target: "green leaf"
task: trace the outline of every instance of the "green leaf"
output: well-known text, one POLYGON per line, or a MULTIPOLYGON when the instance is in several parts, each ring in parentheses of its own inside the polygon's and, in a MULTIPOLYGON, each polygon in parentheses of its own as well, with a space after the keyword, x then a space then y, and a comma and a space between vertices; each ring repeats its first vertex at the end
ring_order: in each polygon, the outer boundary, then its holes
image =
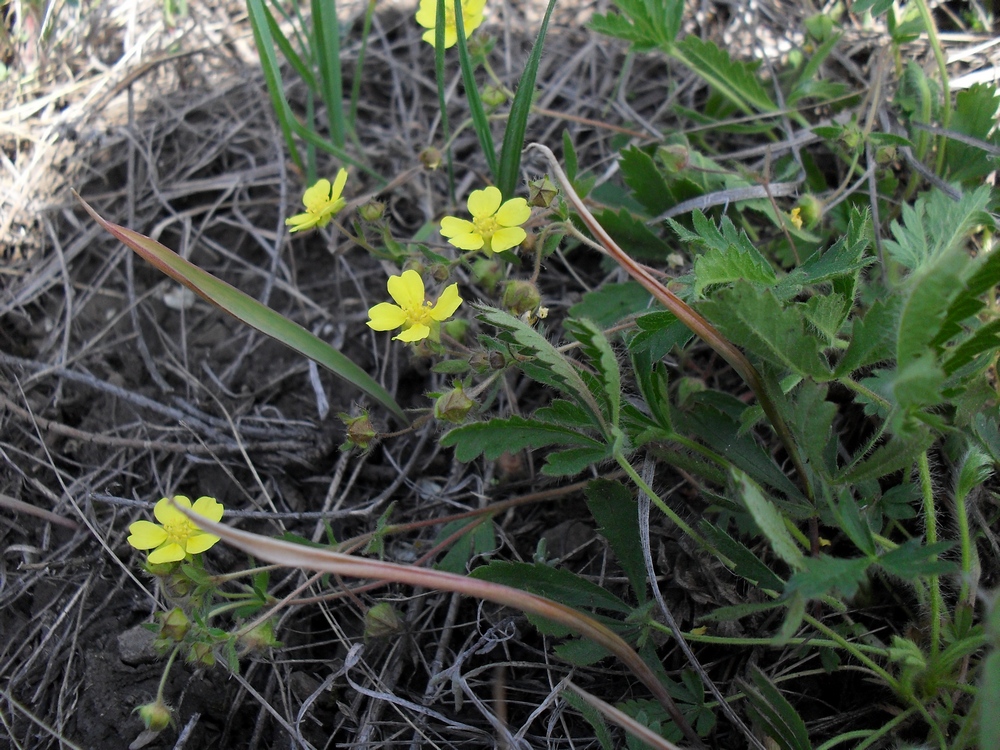
MULTIPOLYGON (((491 174, 497 180, 499 173, 499 168, 490 126, 481 98, 466 40, 462 4, 461 0, 453 0, 454 20, 457 32, 457 45, 465 95, 474 129, 491 174)), ((443 28, 445 23, 438 23, 436 28, 443 28)), ((448 3, 452 0, 443 0, 448 3)))
POLYGON ((1000 136, 994 130, 999 100, 995 86, 984 83, 977 83, 965 90, 957 93, 949 124, 949 130, 966 135, 983 142, 982 146, 952 139, 947 145, 946 158, 949 182, 961 181, 971 185, 997 168, 997 150, 990 152, 985 150, 991 146, 995 149, 1000 146, 1000 136))
POLYGON ((908 581, 917 581, 922 578, 935 575, 946 575, 955 572, 958 566, 956 562, 938 559, 937 557, 955 545, 949 541, 923 546, 920 539, 912 539, 893 550, 886 553, 878 558, 878 563, 886 572, 908 581))
POLYGON ((735 469, 731 472, 737 485, 740 498, 776 554, 793 569, 802 570, 805 564, 805 557, 786 526, 784 518, 776 506, 766 498, 761 490, 745 473, 735 469))
POLYGON ((748 713, 755 722, 761 726, 766 735, 776 740, 783 750, 812 750, 813 746, 805 724, 794 708, 759 668, 754 667, 751 674, 755 688, 745 684, 748 703, 748 713))
POLYGON ((793 414, 796 437, 803 454, 814 472, 826 478, 830 477, 836 466, 831 463, 831 449, 836 450, 833 428, 833 421, 838 413, 836 405, 826 400, 827 388, 807 380, 802 382, 797 390, 795 407, 793 414))
MULTIPOLYGON (((471 522, 472 528, 456 540, 447 552, 434 566, 437 569, 461 575, 467 575, 469 562, 476 556, 487 554, 497 549, 497 544, 493 525, 488 519, 481 522, 471 522)), ((471 524, 467 518, 450 523, 445 524, 435 538, 435 544, 442 542, 464 527, 471 524)))
POLYGON ((801 309, 795 306, 783 307, 771 290, 759 288, 748 282, 738 281, 732 288, 719 290, 712 298, 699 305, 699 310, 717 326, 726 337, 768 361, 790 370, 799 375, 825 381, 831 377, 830 369, 820 351, 820 341, 807 330, 801 309))
POLYGON ((554 568, 542 564, 502 561, 492 561, 487 565, 476 568, 469 577, 510 586, 548 598, 574 608, 611 610, 626 615, 633 609, 620 599, 596 584, 567 570, 554 568))
POLYGON ((196 266, 159 243, 141 234, 107 221, 100 216, 84 201, 80 199, 87 211, 105 230, 159 270, 184 285, 210 303, 244 323, 325 367, 336 376, 370 396, 405 423, 409 421, 389 393, 363 370, 340 352, 305 329, 235 288, 196 266))
POLYGON ((614 455, 610 445, 601 444, 595 447, 584 447, 552 452, 546 456, 546 462, 542 469, 541 474, 548 476, 571 476, 579 473, 594 465, 609 459, 614 455))
POLYGON ((843 530, 859 550, 869 557, 874 557, 876 553, 875 541, 870 525, 862 516, 858 502, 853 496, 851 492, 845 488, 841 491, 839 501, 832 507, 839 527, 843 530))
POLYGON ((603 716, 599 710, 592 706, 570 689, 563 689, 560 696, 566 703, 581 714, 594 731, 594 735, 600 744, 602 750, 615 750, 615 746, 603 716))
POLYGON ((634 45, 637 51, 646 51, 656 47, 665 48, 674 41, 679 31, 684 7, 683 0, 617 0, 615 4, 620 13, 603 15, 595 14, 588 25, 594 31, 630 42, 634 45))
POLYGON ((584 294, 582 300, 569 308, 569 315, 575 318, 586 318, 593 321, 602 327, 610 327, 627 316, 649 310, 652 296, 636 281, 627 281, 629 282, 605 284, 595 290, 584 294))
POLYGON ((734 563, 733 572, 762 589, 777 592, 783 590, 784 582, 747 547, 723 530, 703 519, 699 526, 703 534, 712 541, 719 551, 723 555, 734 563))
POLYGON ((870 10, 873 17, 877 17, 892 7, 892 0, 854 0, 851 4, 851 11, 857 15, 870 10))
POLYGON ((637 147, 631 147, 621 151, 620 165, 623 179, 632 191, 632 196, 641 203, 651 216, 656 216, 671 208, 674 203, 670 189, 651 156, 637 147))
POLYGON ((517 186, 527 122, 529 118, 537 73, 549 22, 557 0, 549 0, 536 38, 514 97, 508 117, 501 149, 498 177, 498 186, 505 200, 513 198, 517 186))
POLYGON ((853 321, 853 327, 849 347, 836 366, 836 377, 848 376, 856 370, 890 359, 893 353, 892 348, 898 319, 899 297, 894 297, 887 301, 877 300, 863 317, 856 317, 853 321))
POLYGON ((661 362, 652 360, 647 350, 633 350, 631 354, 634 374, 642 396, 652 416, 661 428, 673 432, 670 400, 668 388, 668 377, 666 368, 661 362))
POLYGON ((912 466, 917 455, 931 445, 933 438, 928 430, 924 430, 905 437, 894 436, 886 443, 880 446, 866 459, 848 466, 837 479, 837 483, 850 485, 876 479, 899 470, 912 466))
POLYGON ((596 643, 587 639, 571 639, 555 646, 554 651, 557 657, 575 666, 589 666, 610 655, 608 651, 596 643))
POLYGON ((776 107, 757 77, 755 67, 749 64, 732 60, 728 52, 721 49, 711 41, 703 40, 694 35, 689 35, 673 47, 673 53, 679 60, 700 75, 713 87, 747 114, 754 114, 754 110, 771 113, 776 107))
POLYGON ((602 330, 589 320, 583 319, 567 319, 564 323, 564 329, 579 341, 583 350, 597 371, 598 378, 603 388, 603 400, 606 405, 610 425, 616 428, 620 419, 620 406, 622 390, 621 374, 618 361, 612 348, 602 330))
POLYGON ((871 559, 867 557, 844 559, 821 554, 817 557, 804 558, 804 569, 791 577, 785 589, 786 596, 797 593, 807 599, 815 599, 834 591, 845 597, 853 597, 857 592, 861 582, 865 580, 867 570, 871 563, 871 559))
POLYGON ((331 137, 335 145, 341 148, 345 146, 345 127, 344 108, 340 62, 340 26, 337 14, 336 0, 312 0, 311 5, 314 36, 315 55, 320 75, 321 89, 326 106, 331 137))
POLYGON ((515 453, 526 448, 535 449, 552 445, 580 446, 599 451, 606 451, 604 444, 575 430, 550 423, 513 416, 460 426, 448 432, 441 438, 441 446, 446 447, 454 446, 457 461, 468 462, 483 454, 488 460, 495 460, 505 452, 515 453))
POLYGON ((911 270, 916 270, 937 260, 964 242, 969 233, 978 225, 992 226, 993 222, 986 211, 989 204, 991 192, 989 186, 982 186, 976 190, 966 194, 957 202, 938 189, 923 194, 914 204, 904 203, 902 207, 902 221, 892 221, 891 229, 895 240, 885 240, 882 245, 892 258, 911 270))
POLYGON ((673 251, 673 247, 652 231, 647 225, 624 208, 617 213, 610 209, 606 209, 597 214, 598 221, 626 253, 631 257, 641 260, 663 263, 673 251))
POLYGON ((915 360, 933 355, 932 343, 944 325, 951 302, 963 291, 961 272, 969 261, 959 253, 954 253, 926 266, 911 278, 909 294, 905 298, 901 308, 897 332, 897 366, 901 369, 915 360))
POLYGON ((1000 703, 1000 652, 994 648, 984 659, 981 671, 979 691, 975 699, 980 711, 979 730, 979 748, 995 748, 1000 747, 1000 721, 995 721, 995 712, 1000 703))
POLYGON ((693 271, 695 276, 694 293, 700 297, 706 287, 733 282, 741 279, 766 286, 773 286, 776 281, 776 276, 770 265, 750 243, 730 244, 723 250, 713 247, 695 259, 693 271))
POLYGON ((626 574, 640 603, 647 601, 647 574, 640 538, 637 504, 631 492, 622 483, 601 479, 590 481, 585 492, 589 509, 598 525, 598 531, 604 536, 626 574))

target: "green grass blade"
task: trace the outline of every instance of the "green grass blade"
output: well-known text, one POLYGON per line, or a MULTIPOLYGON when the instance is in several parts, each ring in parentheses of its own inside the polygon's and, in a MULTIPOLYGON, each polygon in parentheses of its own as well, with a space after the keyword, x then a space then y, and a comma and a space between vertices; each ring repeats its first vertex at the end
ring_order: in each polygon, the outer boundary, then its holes
POLYGON ((538 34, 514 97, 508 119, 501 148, 497 185, 505 200, 512 198, 516 189, 527 122, 530 112, 535 86, 535 82, 550 18, 557 0, 549 0, 538 34))
POLYGON ((242 292, 189 262, 161 244, 143 235, 105 220, 81 198, 77 196, 88 212, 103 228, 140 256, 164 273, 187 287, 210 303, 248 325, 329 369, 333 374, 362 391, 382 405, 405 423, 409 421, 392 396, 363 370, 338 351, 299 325, 289 320, 242 292))
POLYGON ((291 43, 285 35, 270 10, 264 5, 264 12, 272 38, 279 50, 300 76, 312 92, 318 92, 316 79, 310 67, 295 50, 291 43))
POLYGON ((314 32, 315 51, 320 74, 322 95, 325 100, 332 142, 339 148, 343 148, 345 144, 345 134, 341 69, 340 64, 340 30, 336 12, 336 0, 312 0, 312 17, 314 32))
MULTIPOLYGON (((488 119, 483 106, 471 61, 465 36, 464 23, 461 4, 461 0, 454 0, 456 29, 458 37, 457 42, 465 92, 474 129, 477 135, 489 168, 494 180, 498 178, 498 164, 493 140, 488 119)), ((441 28, 441 24, 437 24, 435 28, 441 28)))
POLYGON ((453 159, 450 141, 450 130, 447 109, 445 75, 445 50, 444 46, 445 32, 444 24, 445 14, 445 0, 437 0, 435 24, 435 72, 441 118, 441 124, 443 141, 446 145, 446 156, 449 191, 449 197, 452 203, 456 202, 453 159))
POLYGON ((293 137, 293 125, 294 119, 284 95, 278 60, 274 48, 274 41, 267 18, 268 14, 262 0, 247 0, 248 14, 270 97, 291 157, 301 169, 303 164, 293 137))

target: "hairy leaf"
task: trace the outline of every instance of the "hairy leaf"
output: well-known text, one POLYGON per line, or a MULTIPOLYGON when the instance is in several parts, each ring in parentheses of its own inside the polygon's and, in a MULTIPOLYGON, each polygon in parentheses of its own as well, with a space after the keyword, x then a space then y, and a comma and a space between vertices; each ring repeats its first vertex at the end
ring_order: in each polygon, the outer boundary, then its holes
POLYGON ((640 538, 637 504, 631 492, 622 483, 598 479, 589 483, 585 492, 589 509, 599 527, 599 532, 604 536, 626 574, 640 603, 647 600, 647 574, 640 538))

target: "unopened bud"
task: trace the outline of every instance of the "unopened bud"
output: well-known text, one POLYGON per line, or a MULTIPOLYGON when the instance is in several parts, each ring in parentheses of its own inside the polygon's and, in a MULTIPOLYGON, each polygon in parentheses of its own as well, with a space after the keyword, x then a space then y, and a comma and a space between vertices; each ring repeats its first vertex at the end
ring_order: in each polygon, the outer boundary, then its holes
POLYGON ((157 732, 164 730, 172 723, 173 717, 171 708, 160 698, 153 702, 139 706, 135 710, 139 715, 148 731, 157 732))
POLYGON ((460 385, 456 385, 452 390, 439 397, 435 403, 434 410, 435 417, 440 420, 455 423, 462 423, 471 409, 475 406, 475 402, 466 395, 464 388, 460 385))
POLYGON ((362 411, 361 415, 352 417, 346 414, 337 415, 344 421, 346 429, 346 442, 341 446, 341 450, 349 450, 355 447, 365 451, 369 450, 377 439, 378 433, 374 428, 366 411, 362 411))
POLYGON ((239 635, 239 642, 247 651, 260 652, 264 652, 270 649, 280 647, 281 643, 275 637, 273 624, 271 620, 268 620, 256 626, 247 632, 239 635))
POLYGON ((160 614, 161 626, 159 633, 159 638, 179 642, 183 640, 190 628, 190 621, 183 611, 179 608, 175 608, 165 613, 160 614))
POLYGON ((824 211, 824 202, 812 194, 808 194, 801 197, 797 205, 800 210, 800 216, 804 225, 808 228, 814 227, 822 218, 824 211))
POLYGON ((528 201, 529 205, 544 208, 548 208, 552 203, 558 194, 558 189, 547 175, 539 179, 528 181, 529 196, 528 201))
POLYGON ((690 154, 689 149, 685 146, 678 143, 659 147, 656 151, 656 155, 667 174, 675 174, 683 171, 689 166, 690 154))
POLYGON ((419 154, 419 160, 424 167, 431 170, 435 170, 440 166, 442 159, 441 151, 433 147, 427 147, 419 154))
POLYGON ((480 257, 473 263, 472 272, 472 277, 474 281, 480 285, 483 289, 492 291, 497 285, 502 277, 502 268, 499 262, 491 258, 484 257, 480 257))
POLYGON ((391 636, 399 633, 402 629, 402 623, 394 607, 387 602, 380 602, 369 608, 365 615, 364 636, 366 640, 391 636))
POLYGON ((376 200, 371 200, 359 207, 359 214, 364 221, 371 222, 377 221, 383 217, 386 207, 384 203, 376 200))
POLYGON ((482 102, 488 107, 493 108, 497 107, 503 104, 507 101, 507 95, 503 90, 496 86, 489 84, 483 88, 481 95, 482 102))
POLYGON ((192 644, 186 658, 187 663, 211 667, 215 665, 217 660, 211 644, 199 641, 192 644))
POLYGON ((539 305, 541 300, 540 294, 536 286, 531 281, 516 280, 508 282, 506 286, 503 297, 503 304, 513 315, 518 316, 534 311, 539 305))
POLYGON ((434 263, 429 268, 429 274, 436 282, 444 282, 450 277, 450 270, 447 264, 441 263, 434 263))

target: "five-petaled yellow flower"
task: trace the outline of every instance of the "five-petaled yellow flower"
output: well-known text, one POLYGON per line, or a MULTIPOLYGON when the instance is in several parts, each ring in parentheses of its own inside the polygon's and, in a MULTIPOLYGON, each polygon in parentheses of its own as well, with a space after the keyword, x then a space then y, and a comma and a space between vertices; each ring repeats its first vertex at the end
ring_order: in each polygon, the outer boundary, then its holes
MULTIPOLYGON (((483 22, 486 0, 461 0, 462 16, 464 31, 467 38, 483 22)), ((415 18, 418 24, 429 30, 422 35, 423 40, 433 45, 435 44, 436 11, 437 5, 437 0, 421 0, 415 18)), ((444 48, 450 48, 456 44, 458 38, 454 5, 454 0, 444 0, 445 19, 444 48)))
POLYGON ((531 210, 524 198, 514 198, 502 203, 502 196, 499 189, 491 186, 481 190, 473 191, 466 202, 474 220, 470 221, 445 216, 441 222, 441 233, 454 246, 464 250, 484 250, 499 253, 519 245, 526 237, 526 231, 520 227, 530 218, 531 210))
POLYGON ((302 202, 307 211, 287 218, 285 223, 290 227, 290 232, 296 232, 315 227, 325 227, 334 215, 344 208, 346 201, 341 197, 347 178, 348 174, 346 169, 340 169, 332 185, 328 179, 321 179, 305 191, 302 202))
POLYGON ((424 284, 420 275, 411 269, 398 276, 391 276, 387 283, 388 292, 397 304, 383 302, 370 308, 368 326, 377 331, 387 331, 402 327, 402 332, 393 339, 408 342, 415 342, 432 335, 436 338, 439 325, 453 314, 462 302, 458 292, 457 284, 452 284, 445 288, 435 304, 426 300, 424 284))
MULTIPOLYGON (((134 522, 129 526, 130 535, 127 540, 130 545, 139 550, 153 550, 148 557, 149 563, 158 564, 180 561, 191 555, 202 553, 219 541, 219 537, 204 532, 171 503, 170 499, 164 497, 155 505, 153 513, 159 524, 144 520, 134 522)), ((216 522, 220 521, 224 511, 223 506, 211 497, 200 497, 193 505, 188 497, 178 495, 173 498, 174 503, 210 520, 216 522)))

